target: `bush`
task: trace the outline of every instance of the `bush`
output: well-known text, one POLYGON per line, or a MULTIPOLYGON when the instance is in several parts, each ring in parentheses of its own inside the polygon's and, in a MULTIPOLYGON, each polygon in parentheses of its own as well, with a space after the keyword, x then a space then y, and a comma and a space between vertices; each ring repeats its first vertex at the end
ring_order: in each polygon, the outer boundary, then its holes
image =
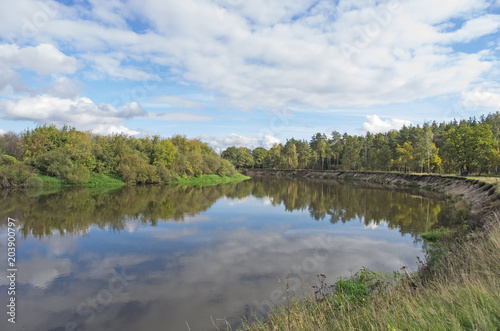
POLYGON ((35 170, 29 166, 25 164, 19 162, 15 164, 11 164, 0 166, 0 186, 5 188, 9 187, 20 186, 25 187, 30 179, 36 176, 35 170))
POLYGON ((34 160, 33 165, 40 170, 46 174, 60 178, 66 178, 67 174, 70 172, 73 165, 69 155, 65 153, 62 149, 56 149, 43 154, 39 156, 34 160))
POLYGON ((206 173, 209 174, 216 174, 221 164, 221 161, 219 157, 215 155, 207 155, 203 157, 203 162, 206 167, 208 169, 206 173))
POLYGON ((18 162, 14 157, 7 155, 1 155, 0 158, 0 165, 12 165, 17 163, 18 162))
POLYGON ((171 170, 165 167, 166 166, 162 164, 158 164, 157 166, 156 164, 156 172, 160 180, 160 181, 165 182, 176 181, 178 180, 178 176, 171 170))
POLYGON ((26 182, 26 187, 36 188, 38 187, 42 187, 44 183, 42 179, 38 177, 30 177, 26 182))
POLYGON ((89 178, 90 173, 86 167, 80 164, 77 164, 70 169, 66 176, 66 179, 69 183, 74 184, 82 184, 87 182, 89 178))
POLYGON ((228 160, 222 159, 220 160, 221 164, 217 170, 216 173, 220 176, 228 176, 228 177, 233 175, 237 172, 236 171, 234 167, 228 160))
POLYGON ((157 169, 154 165, 149 165, 146 160, 137 154, 128 154, 120 158, 120 164, 118 170, 124 181, 128 183, 158 183, 160 180, 159 174, 157 173, 157 169))
POLYGON ((182 154, 178 154, 173 164, 173 170, 177 173, 183 175, 190 176, 194 175, 192 167, 186 156, 182 154))

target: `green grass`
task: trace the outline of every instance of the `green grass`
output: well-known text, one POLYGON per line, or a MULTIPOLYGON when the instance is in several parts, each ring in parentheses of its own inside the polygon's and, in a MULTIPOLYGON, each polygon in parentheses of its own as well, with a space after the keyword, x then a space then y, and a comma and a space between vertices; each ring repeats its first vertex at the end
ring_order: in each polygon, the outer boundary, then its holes
POLYGON ((108 175, 102 174, 91 174, 87 183, 81 185, 81 186, 90 187, 104 187, 102 186, 111 187, 123 186, 126 184, 125 183, 119 175, 115 175, 109 174, 108 175))
POLYGON ((180 178, 179 181, 175 181, 169 182, 169 184, 188 185, 196 185, 194 186, 203 185, 217 185, 223 183, 240 182, 251 178, 238 173, 230 177, 226 176, 221 177, 217 175, 203 175, 200 177, 194 177, 180 178))
POLYGON ((58 178, 45 175, 38 175, 36 178, 40 179, 40 181, 37 181, 37 185, 35 185, 36 187, 51 188, 58 188, 72 186, 64 180, 58 178))
MULTIPOLYGON (((33 181, 32 187, 38 188, 42 188, 45 190, 55 190, 72 186, 76 186, 92 188, 117 188, 125 185, 125 183, 119 175, 113 174, 91 174, 87 183, 76 185, 72 185, 61 179, 44 175, 37 176, 33 181)), ((229 177, 225 176, 223 177, 216 175, 205 175, 198 177, 181 178, 177 181, 168 182, 169 184, 188 185, 192 185, 196 186, 203 185, 215 185, 223 183, 237 182, 249 179, 249 177, 239 174, 239 173, 229 177)))
POLYGON ((323 296, 320 300, 312 296, 304 299, 293 299, 288 306, 275 309, 265 321, 244 322, 244 330, 390 330, 500 330, 500 222, 498 218, 482 232, 477 232, 467 239, 463 235, 450 240, 441 241, 439 246, 442 257, 437 268, 430 270, 424 267, 416 274, 401 274, 402 279, 394 285, 376 278, 376 274, 364 269, 349 279, 340 279, 336 284, 337 291, 323 296))

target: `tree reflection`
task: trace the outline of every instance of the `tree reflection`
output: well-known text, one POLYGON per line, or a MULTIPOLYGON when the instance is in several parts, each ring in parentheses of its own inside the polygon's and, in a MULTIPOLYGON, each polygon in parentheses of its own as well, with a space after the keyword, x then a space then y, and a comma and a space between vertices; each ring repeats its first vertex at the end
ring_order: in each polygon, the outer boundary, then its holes
POLYGON ((345 223, 355 219, 361 219, 366 226, 380 225, 382 221, 387 223, 389 228, 398 229, 403 234, 410 234, 415 238, 421 233, 432 229, 446 221, 446 204, 442 201, 405 192, 362 187, 330 181, 319 181, 299 179, 254 178, 248 181, 201 187, 155 186, 126 187, 121 189, 105 192, 96 192, 84 188, 67 190, 49 194, 38 195, 34 193, 3 193, 0 202, 2 221, 5 226, 7 217, 15 217, 22 225, 20 231, 24 237, 31 235, 39 238, 57 233, 64 234, 86 234, 91 226, 116 231, 125 230, 127 220, 133 219, 138 220, 144 224, 155 226, 159 221, 182 222, 185 217, 190 217, 207 210, 220 198, 242 199, 251 196, 262 198, 268 196, 273 205, 283 205, 287 211, 308 211, 314 220, 328 220, 333 224, 340 222, 345 223))

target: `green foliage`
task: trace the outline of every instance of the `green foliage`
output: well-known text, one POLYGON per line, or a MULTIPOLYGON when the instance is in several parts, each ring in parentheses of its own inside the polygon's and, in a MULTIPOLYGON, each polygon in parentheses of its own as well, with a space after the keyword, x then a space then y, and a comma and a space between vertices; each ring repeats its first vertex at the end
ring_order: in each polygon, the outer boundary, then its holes
POLYGON ((367 276, 368 270, 363 269, 354 276, 350 278, 342 278, 341 276, 335 285, 335 292, 337 296, 338 300, 344 300, 350 302, 360 302, 369 297, 370 291, 366 283, 367 276))
POLYGON ((20 146, 21 142, 20 138, 17 134, 9 132, 2 135, 0 135, 0 153, 2 153, 13 157, 18 160, 21 160, 23 152, 20 146))
POLYGON ((5 163, 2 165, 0 165, 0 187, 6 188, 19 186, 20 187, 27 187, 30 182, 33 186, 33 182, 29 180, 37 175, 33 168, 27 165, 20 162, 14 163, 5 163))
POLYGON ((252 154, 251 150, 244 147, 240 147, 238 148, 233 146, 228 148, 222 153, 221 157, 229 161, 237 168, 251 168, 254 166, 255 162, 254 158, 252 154))
POLYGON ((398 156, 398 160, 397 163, 402 167, 404 167, 404 171, 411 170, 412 163, 415 158, 416 158, 414 146, 413 148, 412 143, 407 141, 401 147, 398 143, 396 150, 398 156))
POLYGON ((17 160, 13 157, 9 155, 0 155, 0 166, 7 165, 13 165, 17 163, 17 160))
POLYGON ((449 237, 452 231, 448 228, 441 227, 437 229, 429 232, 422 233, 422 238, 428 242, 433 244, 437 243, 443 239, 449 237))
POLYGON ((157 166, 156 164, 156 171, 160 181, 163 182, 170 182, 179 180, 177 175, 173 170, 166 168, 166 166, 162 164, 158 164, 157 166))
POLYGON ((70 171, 73 165, 69 154, 65 153, 63 149, 59 148, 45 153, 40 155, 35 159, 31 163, 38 169, 47 174, 61 179, 65 178, 70 171))
POLYGON ((90 174, 89 178, 85 184, 85 186, 94 187, 104 186, 108 187, 117 186, 122 186, 125 184, 122 179, 122 178, 117 175, 95 174, 90 174))
MULTIPOLYGON (((14 164, 18 155, 24 157, 25 162, 39 170, 42 174, 56 177, 68 184, 84 184, 95 185, 93 179, 95 174, 119 175, 128 184, 149 184, 174 181, 180 176, 187 177, 200 177, 204 175, 217 174, 228 177, 236 173, 233 165, 227 161, 223 162, 208 144, 195 139, 188 139, 184 136, 178 135, 168 139, 164 139, 157 136, 141 138, 129 137, 123 134, 116 134, 105 136, 84 132, 65 126, 59 129, 54 125, 44 125, 25 132, 19 136, 12 134, 6 134, 0 137, 0 153, 4 152, 0 160, 0 164, 14 164)), ((250 150, 238 149, 245 152, 241 160, 243 167, 253 166, 254 161, 250 150)), ((43 186, 47 186, 47 182, 42 178, 43 186)))
POLYGON ((488 124, 480 125, 474 125, 470 126, 464 123, 457 128, 451 128, 446 134, 447 139, 444 147, 448 153, 451 161, 451 165, 461 170, 466 169, 470 172, 474 169, 482 170, 486 168, 490 165, 494 165, 498 164, 498 143, 493 137, 491 128, 488 124))
POLYGON ((90 174, 88 169, 84 166, 81 164, 77 164, 70 168, 70 169, 65 178, 71 184, 82 184, 87 182, 90 174))
POLYGON ((147 161, 137 153, 128 154, 121 157, 118 169, 119 174, 120 174, 125 182, 129 184, 138 183, 148 183, 146 184, 158 183, 160 180, 155 167, 147 163, 147 161))
POLYGON ((229 177, 234 175, 235 173, 236 175, 236 171, 234 167, 229 161, 222 159, 219 167, 216 172, 216 174, 222 177, 229 177))
POLYGON ((222 156, 238 168, 303 169, 318 169, 390 171, 405 171, 459 173, 463 170, 492 173, 500 171, 500 154, 498 150, 500 139, 500 112, 483 117, 478 122, 475 118, 460 122, 440 123, 426 123, 422 126, 405 126, 398 131, 392 130, 386 133, 372 134, 368 131, 364 137, 333 131, 330 136, 317 132, 308 142, 291 138, 284 144, 276 144, 268 150, 259 147, 250 152, 244 147, 231 146, 222 152, 222 156), (253 158, 253 164, 244 162, 247 151, 253 158))

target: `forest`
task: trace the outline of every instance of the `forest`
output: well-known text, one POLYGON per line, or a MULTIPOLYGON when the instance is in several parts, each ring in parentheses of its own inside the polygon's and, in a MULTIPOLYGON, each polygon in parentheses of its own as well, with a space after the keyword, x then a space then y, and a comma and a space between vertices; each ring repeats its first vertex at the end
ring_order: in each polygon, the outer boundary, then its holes
POLYGON ((216 175, 229 178, 237 173, 233 165, 228 161, 220 158, 214 150, 205 143, 195 139, 188 139, 184 136, 176 135, 165 140, 158 136, 139 138, 131 137, 123 134, 101 135, 85 132, 66 126, 59 129, 54 125, 43 125, 19 134, 9 133, 0 136, 0 187, 34 187, 43 186, 45 177, 57 178, 69 184, 83 184, 88 182, 90 177, 110 176, 129 184, 150 184, 176 181, 181 178, 200 177, 204 175, 216 175))
POLYGON ((179 135, 164 139, 158 136, 138 138, 122 134, 102 135, 77 130, 69 126, 42 125, 19 134, 9 133, 0 136, 0 187, 42 186, 46 177, 57 178, 69 184, 83 184, 98 176, 108 176, 129 184, 150 184, 176 181, 183 178, 195 178, 205 175, 234 176, 239 168, 298 169, 414 172, 467 174, 474 173, 498 174, 500 162, 500 111, 479 118, 441 123, 434 122, 373 134, 369 132, 362 136, 343 134, 336 131, 329 134, 317 133, 309 141, 290 138, 283 144, 276 144, 268 150, 262 147, 251 149, 233 146, 223 151, 220 157, 207 143, 179 135))
POLYGON ((465 174, 476 173, 498 173, 500 162, 499 146, 500 140, 500 113, 496 112, 479 118, 470 118, 466 120, 439 123, 435 122, 414 126, 405 126, 398 131, 392 130, 385 133, 367 133, 363 137, 335 131, 329 134, 317 133, 309 140, 288 139, 285 144, 276 144, 268 150, 261 147, 251 150, 244 147, 230 147, 222 152, 222 158, 228 160, 237 168, 302 169, 376 171, 387 171, 465 174))

